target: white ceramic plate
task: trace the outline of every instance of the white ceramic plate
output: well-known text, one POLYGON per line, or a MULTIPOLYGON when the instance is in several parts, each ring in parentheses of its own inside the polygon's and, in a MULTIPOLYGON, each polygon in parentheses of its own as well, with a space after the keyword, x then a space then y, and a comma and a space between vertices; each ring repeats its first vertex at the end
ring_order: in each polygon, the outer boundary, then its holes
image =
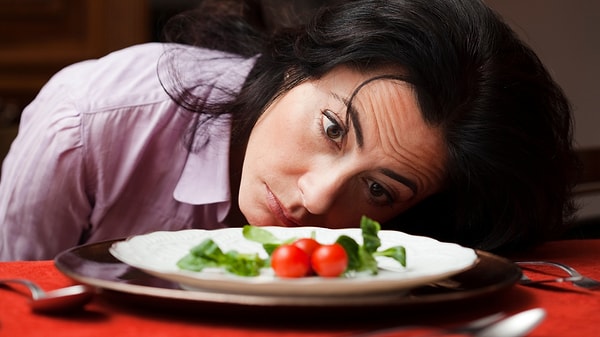
MULTIPOLYGON (((257 277, 244 277, 233 275, 221 269, 207 268, 201 272, 193 272, 179 269, 176 264, 178 260, 187 254, 191 248, 208 238, 213 239, 223 251, 234 250, 244 253, 258 253, 265 257, 267 256, 261 245, 243 238, 241 227, 214 230, 202 230, 196 229, 170 232, 162 231, 132 237, 124 241, 115 242, 110 248, 110 253, 121 261, 155 276, 179 283, 186 289, 197 289, 231 293, 300 296, 308 296, 365 294, 404 290, 423 285, 443 279, 472 267, 477 261, 477 255, 474 250, 450 243, 445 243, 426 237, 409 235, 398 231, 380 231, 381 249, 401 245, 406 248, 407 264, 406 269, 390 258, 378 258, 378 264, 382 269, 377 275, 361 274, 352 277, 332 278, 308 277, 293 279, 284 279, 274 276, 271 269, 266 269, 257 277)), ((320 243, 332 243, 343 233, 353 238, 360 244, 362 240, 361 230, 357 228, 337 230, 313 227, 288 228, 280 227, 263 227, 281 239, 315 236, 320 243)))

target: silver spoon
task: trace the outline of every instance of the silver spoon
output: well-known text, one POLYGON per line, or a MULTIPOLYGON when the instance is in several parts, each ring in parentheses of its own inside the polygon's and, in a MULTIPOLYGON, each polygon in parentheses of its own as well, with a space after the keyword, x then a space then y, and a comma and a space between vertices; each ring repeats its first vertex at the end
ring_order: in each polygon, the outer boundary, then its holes
POLYGON ((521 312, 499 321, 485 328, 474 335, 477 337, 520 337, 525 336, 540 324, 546 316, 545 310, 541 308, 536 308, 521 312))
POLYGON ((22 279, 0 279, 0 285, 12 283, 17 283, 27 287, 31 294, 31 298, 30 303, 33 311, 48 313, 55 313, 69 311, 79 309, 91 300, 95 292, 93 288, 83 285, 77 285, 61 288, 46 292, 39 286, 30 280, 22 279))
MULTIPOLYGON (((432 332, 417 335, 412 337, 430 337, 461 334, 477 337, 521 337, 525 336, 541 323, 545 316, 545 309, 537 308, 524 311, 511 316, 506 317, 501 313, 495 314, 481 318, 458 327, 447 329, 443 329, 432 332)), ((414 328, 424 328, 417 326, 400 326, 402 327, 389 328, 371 331, 351 336, 354 337, 368 337, 387 336, 392 332, 408 331, 414 328)))

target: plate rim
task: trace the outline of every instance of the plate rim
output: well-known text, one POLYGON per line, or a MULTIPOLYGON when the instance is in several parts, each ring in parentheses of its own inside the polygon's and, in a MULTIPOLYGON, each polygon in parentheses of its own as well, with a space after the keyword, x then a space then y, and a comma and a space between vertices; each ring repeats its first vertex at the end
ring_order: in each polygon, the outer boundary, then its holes
MULTIPOLYGON (((97 253, 100 260, 114 260, 106 263, 121 265, 128 268, 133 268, 119 261, 108 252, 108 247, 115 242, 126 240, 126 238, 121 238, 76 246, 64 251, 56 256, 54 260, 55 267, 66 276, 78 282, 99 288, 100 294, 104 291, 130 295, 143 299, 149 299, 179 303, 190 303, 198 305, 211 304, 218 304, 237 307, 258 307, 267 308, 283 306, 290 308, 308 309, 333 307, 349 309, 361 309, 366 306, 403 308, 407 306, 441 304, 463 300, 468 300, 498 293, 515 285, 521 276, 521 271, 516 264, 505 258, 486 251, 475 249, 479 261, 470 269, 454 275, 455 277, 472 272, 476 272, 482 263, 499 264, 509 269, 512 273, 503 274, 504 278, 490 284, 471 289, 442 293, 411 295, 406 292, 392 292, 362 296, 344 296, 292 297, 276 295, 252 295, 236 293, 228 293, 204 291, 191 291, 180 289, 142 284, 133 284, 113 279, 108 280, 93 276, 87 275, 72 268, 66 261, 70 258, 81 259, 83 263, 96 262, 85 258, 85 254, 97 253)), ((150 280, 159 278, 146 273, 150 280)))

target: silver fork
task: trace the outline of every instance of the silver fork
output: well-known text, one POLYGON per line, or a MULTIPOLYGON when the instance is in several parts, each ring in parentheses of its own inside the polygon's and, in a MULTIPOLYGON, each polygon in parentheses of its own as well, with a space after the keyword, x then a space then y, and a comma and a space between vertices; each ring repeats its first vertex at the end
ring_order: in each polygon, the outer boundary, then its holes
POLYGON ((593 289, 600 288, 600 281, 584 276, 578 272, 578 271, 571 267, 562 263, 551 261, 517 261, 516 264, 520 266, 533 265, 540 265, 551 266, 559 268, 568 273, 570 277, 565 278, 561 278, 549 279, 533 281, 529 280, 526 276, 523 277, 522 282, 524 284, 540 283, 551 282, 570 282, 575 285, 582 288, 589 289, 593 289))

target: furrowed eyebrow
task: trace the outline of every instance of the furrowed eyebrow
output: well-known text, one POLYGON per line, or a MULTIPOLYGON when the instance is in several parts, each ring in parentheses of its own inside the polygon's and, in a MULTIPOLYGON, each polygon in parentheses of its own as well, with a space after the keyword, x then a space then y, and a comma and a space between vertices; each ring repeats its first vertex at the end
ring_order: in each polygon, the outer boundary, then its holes
POLYGON ((335 93, 330 93, 333 97, 341 102, 346 106, 347 110, 347 120, 350 119, 351 123, 356 135, 356 141, 359 148, 362 148, 364 143, 364 139, 361 124, 360 126, 360 121, 358 117, 359 113, 350 102, 349 100, 342 97, 335 93))
POLYGON ((381 172, 385 175, 403 184, 409 188, 413 193, 413 195, 416 195, 418 191, 418 188, 416 183, 408 178, 388 169, 381 169, 381 172))
MULTIPOLYGON (((351 121, 355 131, 357 144, 358 144, 359 148, 363 146, 364 140, 359 118, 358 119, 359 112, 352 106, 348 100, 332 92, 333 97, 343 103, 347 108, 349 117, 348 117, 351 121)), ((416 195, 418 191, 418 188, 416 183, 408 178, 391 170, 387 169, 381 169, 381 172, 392 179, 397 181, 406 186, 416 195)))
POLYGON ((332 93, 333 96, 345 104, 347 108, 347 116, 351 121, 356 133, 356 139, 359 149, 364 145, 364 139, 359 118, 359 114, 352 104, 352 102, 361 89, 368 84, 375 81, 380 80, 388 80, 404 82, 408 83, 412 83, 408 77, 402 75, 390 74, 385 74, 370 78, 361 83, 354 91, 349 99, 346 99, 334 93, 332 93))

